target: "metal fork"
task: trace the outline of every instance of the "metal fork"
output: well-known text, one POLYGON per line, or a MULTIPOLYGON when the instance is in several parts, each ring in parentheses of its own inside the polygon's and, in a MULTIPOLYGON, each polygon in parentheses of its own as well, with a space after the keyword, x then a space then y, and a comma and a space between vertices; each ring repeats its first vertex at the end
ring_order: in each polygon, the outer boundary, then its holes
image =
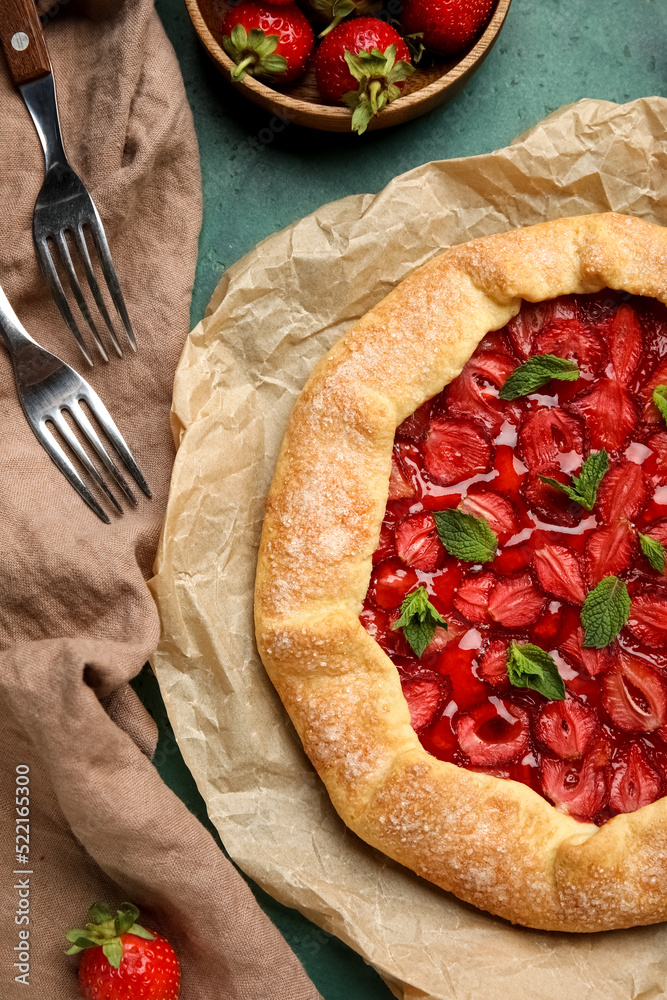
POLYGON ((67 160, 61 135, 54 78, 42 30, 33 0, 0 0, 0 37, 11 76, 23 96, 39 136, 45 156, 45 180, 36 202, 33 217, 33 234, 37 256, 46 281, 61 312, 87 362, 92 366, 93 360, 69 304, 49 246, 51 240, 80 313, 88 327, 98 350, 106 362, 108 356, 74 266, 72 250, 76 251, 94 301, 107 329, 110 340, 118 355, 122 357, 122 347, 96 277, 86 236, 88 232, 112 301, 120 318, 130 347, 136 351, 136 340, 120 287, 102 222, 90 194, 67 160))
POLYGON ((48 425, 52 425, 66 445, 120 515, 123 510, 65 417, 68 413, 83 438, 94 452, 128 502, 135 507, 137 499, 102 442, 81 404, 85 403, 142 491, 150 498, 151 492, 137 464, 112 418, 94 390, 69 366, 35 342, 22 326, 0 286, 0 336, 11 357, 18 396, 25 415, 34 433, 53 461, 83 499, 101 520, 108 524, 110 519, 82 478, 48 425))

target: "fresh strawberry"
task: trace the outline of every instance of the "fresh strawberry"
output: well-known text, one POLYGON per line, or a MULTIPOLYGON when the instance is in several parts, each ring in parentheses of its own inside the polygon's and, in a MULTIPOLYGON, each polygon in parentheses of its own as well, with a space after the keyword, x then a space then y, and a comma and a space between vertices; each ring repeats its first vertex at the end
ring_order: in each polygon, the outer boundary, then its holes
POLYGON ((369 589, 369 595, 376 605, 385 610, 390 610, 399 606, 408 592, 416 586, 418 581, 416 572, 396 559, 387 559, 377 565, 372 574, 369 589))
POLYGON ((499 580, 493 589, 489 598, 488 610, 493 619, 500 624, 508 628, 514 628, 532 623, 538 618, 545 604, 545 599, 535 588, 529 574, 525 573, 514 577, 506 577, 499 580))
POLYGON ((441 681, 434 677, 419 677, 402 681, 402 692, 409 706, 411 725, 417 733, 431 724, 435 717, 443 699, 444 690, 441 681))
POLYGON ((455 592, 453 603, 457 610, 470 622, 478 624, 488 620, 488 603, 490 594, 495 582, 495 577, 490 571, 465 577, 455 592))
POLYGON ((613 526, 621 519, 625 518, 632 520, 638 515, 648 500, 648 490, 645 477, 640 466, 630 462, 623 461, 605 475, 599 488, 596 505, 605 524, 613 526))
POLYGON ((537 337, 535 344, 535 352, 539 354, 550 354, 576 361, 581 370, 593 376, 600 373, 606 361, 606 348, 600 336, 592 329, 583 325, 577 317, 566 320, 560 320, 554 323, 537 337))
POLYGON ((178 1000, 180 988, 180 968, 178 959, 171 945, 164 937, 137 924, 139 912, 132 904, 124 903, 115 917, 106 903, 98 903, 89 909, 89 920, 85 928, 68 931, 67 938, 72 945, 67 954, 82 953, 79 968, 79 978, 82 994, 86 1000, 178 1000))
POLYGON ((650 648, 659 649, 667 644, 667 597, 656 593, 636 595, 632 600, 630 615, 627 624, 628 630, 641 642, 650 648))
POLYGON ((231 74, 233 81, 241 81, 246 73, 278 83, 291 82, 303 73, 314 46, 314 35, 308 20, 296 4, 271 4, 258 2, 254 0, 242 0, 228 11, 222 24, 222 42, 225 51, 236 65, 231 74))
POLYGON ((528 749, 529 731, 529 716, 525 710, 513 704, 495 697, 477 706, 469 714, 461 715, 455 725, 457 738, 461 748, 468 756, 472 765, 483 766, 498 766, 515 759, 528 749))
POLYGON ((507 404, 499 399, 498 391, 516 367, 516 363, 509 355, 496 352, 484 352, 470 359, 459 376, 450 384, 447 395, 449 412, 455 416, 475 418, 484 424, 491 433, 497 433, 502 425, 507 404))
POLYGON ((581 761, 554 760, 544 756, 541 761, 540 776, 543 794, 551 800, 557 808, 576 818, 583 820, 591 820, 605 806, 607 799, 607 786, 606 771, 589 758, 585 758, 581 761))
POLYGON ((629 567, 635 547, 634 532, 628 520, 620 520, 617 524, 593 533, 589 536, 586 546, 586 574, 589 587, 593 588, 605 577, 619 574, 629 567))
POLYGON ((459 419, 433 418, 424 445, 424 467, 431 478, 440 485, 449 486, 489 470, 491 462, 491 445, 479 427, 471 421, 459 419))
POLYGON ((617 812, 628 813, 653 802, 660 796, 661 782, 659 774, 650 764, 645 750, 638 744, 633 744, 628 753, 618 763, 614 762, 614 770, 609 799, 610 806, 617 812))
POLYGON ((626 386, 636 369, 642 354, 643 346, 643 340, 640 324, 635 310, 628 304, 622 304, 617 311, 609 329, 609 339, 611 359, 615 377, 626 386))
POLYGON ((578 628, 570 634, 560 647, 560 651, 576 670, 583 670, 591 676, 596 676, 611 668, 615 662, 615 654, 611 647, 600 649, 583 647, 584 633, 582 628, 578 628))
POLYGON ((637 415, 636 409, 628 390, 618 381, 606 378, 600 378, 591 390, 570 402, 569 409, 584 419, 589 435, 591 446, 596 449, 605 449, 611 453, 622 446, 636 425, 637 415))
POLYGON ((502 689, 510 686, 507 667, 507 643, 502 640, 494 640, 489 643, 479 663, 478 674, 480 678, 496 688, 502 689))
POLYGON ((315 70, 318 89, 326 102, 333 104, 344 103, 353 110, 352 129, 360 134, 365 131, 373 117, 400 95, 405 80, 414 72, 408 47, 403 39, 393 27, 378 18, 363 17, 341 23, 328 34, 319 47, 315 57, 315 70))
POLYGON ((509 538, 518 531, 519 525, 512 503, 505 497, 498 493, 487 490, 477 492, 469 492, 460 505, 460 509, 465 513, 478 517, 484 517, 495 534, 501 537, 505 536, 509 538))
POLYGON ((446 552, 439 538, 433 517, 430 512, 422 512, 410 516, 398 524, 395 534, 397 554, 401 560, 416 569, 431 572, 444 562, 446 552))
POLYGON ((396 431, 396 435, 398 439, 421 440, 429 429, 431 409, 431 401, 429 400, 423 404, 402 422, 398 427, 396 431))
POLYGON ((426 48, 447 56, 455 55, 471 44, 486 24, 495 5, 495 0, 407 0, 400 16, 405 32, 409 34, 421 34, 423 44, 426 48))
POLYGON ((540 585, 547 593, 572 604, 583 604, 587 593, 577 555, 572 549, 559 545, 547 544, 535 552, 533 563, 540 585))
POLYGON ((536 720, 535 731, 536 736, 543 744, 560 757, 566 759, 576 759, 582 757, 589 749, 599 730, 597 717, 593 709, 573 699, 569 698, 564 701, 550 701, 543 707, 536 720))
POLYGON ((622 730, 632 732, 652 732, 664 724, 667 717, 667 690, 663 681, 659 675, 640 660, 621 653, 616 669, 604 675, 602 680, 603 704, 615 725, 622 730))
POLYGON ((529 469, 535 473, 545 472, 554 467, 560 468, 562 472, 571 473, 579 467, 583 453, 583 431, 580 421, 558 407, 541 408, 529 414, 521 426, 518 437, 519 449, 529 469))
POLYGON ((399 458, 394 450, 392 457, 392 463, 389 484, 388 501, 413 497, 416 491, 414 487, 408 479, 403 469, 399 458))
POLYGON ((643 418, 648 422, 656 422, 664 426, 664 420, 653 400, 653 391, 659 385, 667 384, 667 359, 663 359, 659 364, 640 391, 640 397, 644 405, 643 414, 643 418))
MULTIPOLYGON (((522 489, 523 494, 532 512, 545 523, 571 527, 579 523, 584 515, 584 508, 572 500, 564 493, 543 482, 538 475, 530 475, 526 479, 522 489)), ((548 469, 544 474, 564 484, 571 485, 571 477, 557 469, 548 469)))

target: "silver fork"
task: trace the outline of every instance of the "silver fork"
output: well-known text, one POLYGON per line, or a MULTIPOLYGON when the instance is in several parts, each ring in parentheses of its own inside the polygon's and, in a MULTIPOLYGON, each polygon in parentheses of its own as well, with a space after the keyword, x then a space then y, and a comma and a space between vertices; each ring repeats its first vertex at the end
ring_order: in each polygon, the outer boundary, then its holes
POLYGON ((74 266, 71 249, 75 249, 86 278, 89 290, 107 329, 110 340, 118 355, 122 357, 122 347, 96 277, 86 235, 90 238, 112 301, 120 319, 130 346, 136 351, 136 341, 115 269, 102 222, 90 194, 67 160, 61 135, 54 78, 34 0, 0 0, 0 37, 11 76, 23 96, 39 136, 45 156, 45 179, 36 201, 33 218, 33 234, 37 256, 46 281, 59 308, 87 362, 92 366, 93 360, 69 304, 49 246, 51 240, 80 313, 88 327, 98 350, 106 362, 108 356, 74 266))
POLYGON ((18 396, 25 415, 34 433, 53 461, 83 499, 102 521, 110 524, 110 518, 81 477, 51 429, 51 425, 87 473, 120 515, 123 509, 65 418, 68 414, 83 438, 94 452, 128 502, 135 507, 137 499, 102 442, 81 404, 85 403, 142 491, 150 498, 151 492, 137 464, 112 418, 94 390, 69 366, 35 342, 22 326, 0 286, 0 336, 11 357, 18 396))

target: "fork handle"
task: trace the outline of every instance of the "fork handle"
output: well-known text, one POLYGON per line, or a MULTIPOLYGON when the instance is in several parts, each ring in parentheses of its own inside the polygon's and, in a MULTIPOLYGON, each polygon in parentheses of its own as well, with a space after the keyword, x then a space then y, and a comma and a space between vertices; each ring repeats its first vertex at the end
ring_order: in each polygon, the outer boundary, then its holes
POLYGON ((14 83, 19 86, 51 73, 51 65, 41 25, 37 13, 34 0, 0 0, 0 39, 11 77, 14 83))

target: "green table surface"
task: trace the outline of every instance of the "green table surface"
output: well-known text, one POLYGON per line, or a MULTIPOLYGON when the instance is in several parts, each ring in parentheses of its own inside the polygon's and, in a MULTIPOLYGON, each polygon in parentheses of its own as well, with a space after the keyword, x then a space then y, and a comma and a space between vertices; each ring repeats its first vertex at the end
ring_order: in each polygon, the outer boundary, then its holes
MULTIPOLYGON (((362 137, 321 133, 290 125, 278 133, 270 128, 271 117, 239 97, 225 82, 199 47, 182 0, 156 0, 156 7, 179 58, 199 140, 203 173, 204 215, 192 309, 192 325, 200 319, 222 272, 263 238, 316 209, 320 204, 358 192, 377 192, 394 176, 431 160, 478 154, 503 146, 557 108, 585 97, 623 102, 644 96, 667 95, 667 4, 662 0, 514 0, 497 44, 485 63, 454 101, 411 123, 362 137)), ((253 885, 259 902, 292 946, 326 1000, 385 1000, 392 995, 377 975, 354 952, 292 910, 282 907, 253 885)), ((155 762, 163 779, 211 830, 204 804, 176 746, 155 679, 147 668, 136 681, 137 690, 160 726, 160 740, 155 762)))

